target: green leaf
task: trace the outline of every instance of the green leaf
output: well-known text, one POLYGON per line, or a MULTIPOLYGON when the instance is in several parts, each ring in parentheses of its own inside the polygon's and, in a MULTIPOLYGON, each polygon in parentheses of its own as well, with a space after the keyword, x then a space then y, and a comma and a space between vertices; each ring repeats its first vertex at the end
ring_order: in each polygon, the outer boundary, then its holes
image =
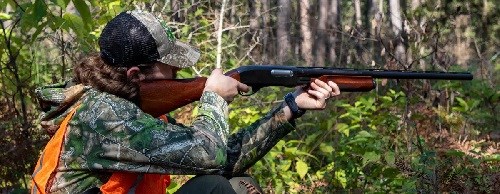
POLYGON ((77 35, 78 36, 83 38, 85 33, 87 31, 84 26, 84 24, 81 18, 74 14, 70 13, 65 13, 63 16, 64 19, 66 24, 67 25, 73 29, 77 35))
POLYGON ((357 124, 349 126, 349 129, 352 130, 360 128, 362 126, 360 124, 357 124))
POLYGON ((388 165, 393 166, 395 165, 395 156, 394 152, 386 152, 385 155, 385 161, 386 161, 388 165))
POLYGON ((282 140, 278 141, 278 142, 274 147, 279 150, 280 150, 285 146, 286 142, 283 140, 282 140))
POLYGON ((325 174, 326 174, 326 171, 321 170, 317 170, 319 171, 316 171, 315 175, 319 178, 317 179, 323 179, 325 174))
POLYGON ((309 168, 307 163, 306 163, 300 159, 297 159, 296 166, 296 171, 299 175, 300 178, 304 178, 307 173, 309 168))
POLYGON ((319 133, 315 133, 315 134, 310 135, 309 134, 305 140, 306 145, 307 144, 310 144, 312 142, 318 141, 317 140, 318 135, 319 137, 319 133))
POLYGON ((381 98, 389 102, 392 102, 394 100, 389 96, 384 96, 381 98))
POLYGON ((494 155, 486 156, 484 157, 484 161, 500 162, 500 154, 492 154, 494 155))
POLYGON ((115 1, 113 1, 108 4, 107 7, 108 5, 108 10, 114 15, 116 15, 123 11, 122 7, 121 6, 121 1, 119 0, 115 1))
POLYGON ((279 171, 284 172, 288 171, 290 169, 292 162, 291 160, 281 160, 279 165, 278 166, 279 171))
POLYGON ((53 3, 62 8, 65 9, 69 3, 70 0, 52 0, 53 3))
POLYGON ((40 22, 45 15, 46 17, 47 12, 47 8, 45 3, 41 0, 36 0, 34 4, 33 3, 34 11, 33 9, 34 23, 35 25, 38 24, 39 20, 40 22))
POLYGON ((186 78, 192 78, 193 76, 191 71, 188 71, 188 69, 183 69, 177 72, 177 76, 179 79, 186 78))
POLYGON ((399 170, 395 168, 390 167, 385 169, 384 169, 382 173, 385 178, 389 178, 396 177, 399 173, 400 171, 399 170))
POLYGON ((344 123, 338 123, 337 126, 338 131, 348 137, 349 135, 350 130, 348 125, 344 123))
POLYGON ((356 138, 352 140, 347 143, 348 144, 353 144, 363 142, 365 142, 369 140, 365 138, 356 138))
POLYGON ((365 154, 363 156, 363 164, 365 164, 371 162, 376 162, 380 160, 380 155, 376 154, 378 153, 372 152, 365 152, 365 154))
POLYGON ((347 113, 345 113, 340 116, 339 117, 339 118, 343 118, 347 117, 351 115, 348 111, 347 113))
POLYGON ((90 24, 92 24, 93 23, 90 10, 88 5, 86 4, 84 0, 72 0, 75 6, 83 21, 84 26, 89 32, 90 30, 90 24))
POLYGON ((296 156, 297 148, 298 147, 286 147, 285 150, 285 155, 289 157, 293 157, 296 156))
POLYGON ((348 185, 347 184, 346 174, 344 170, 341 169, 335 172, 335 180, 339 183, 342 188, 344 188, 348 185))
POLYGON ((466 101, 459 97, 456 98, 456 100, 460 103, 458 104, 464 108, 464 111, 468 111, 469 109, 469 107, 466 101))
POLYGON ((203 12, 206 12, 203 10, 204 9, 198 8, 195 13, 194 15, 197 16, 199 16, 203 14, 203 12))
POLYGON ((12 16, 6 13, 0 12, 0 19, 3 20, 9 20, 13 17, 12 16))
POLYGON ((323 153, 330 154, 334 151, 334 150, 333 146, 323 143, 320 144, 320 149, 323 153))
POLYGON ((368 132, 364 130, 361 131, 357 134, 355 138, 373 138, 374 136, 368 132))

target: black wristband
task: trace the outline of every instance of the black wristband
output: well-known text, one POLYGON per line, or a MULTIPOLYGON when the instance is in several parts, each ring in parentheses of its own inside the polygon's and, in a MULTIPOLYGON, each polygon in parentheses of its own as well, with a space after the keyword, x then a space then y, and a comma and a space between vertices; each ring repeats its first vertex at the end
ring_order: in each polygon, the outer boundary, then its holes
POLYGON ((285 95, 284 99, 286 103, 290 109, 292 113, 292 119, 295 119, 300 117, 307 112, 303 109, 300 109, 296 103, 295 100, 295 98, 292 93, 289 93, 285 95))

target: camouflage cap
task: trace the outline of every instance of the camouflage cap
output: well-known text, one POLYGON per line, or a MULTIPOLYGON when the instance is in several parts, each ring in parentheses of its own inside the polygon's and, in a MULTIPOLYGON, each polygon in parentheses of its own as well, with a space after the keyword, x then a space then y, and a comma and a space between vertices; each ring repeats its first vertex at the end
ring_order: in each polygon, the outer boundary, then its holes
POLYGON ((156 17, 152 14, 145 11, 135 10, 133 11, 123 12, 108 22, 103 30, 99 39, 99 44, 101 51, 101 57, 109 64, 115 66, 122 66, 127 67, 151 63, 157 61, 170 65, 182 68, 193 66, 198 60, 200 56, 200 52, 195 48, 187 44, 177 40, 169 27, 161 20, 156 17))

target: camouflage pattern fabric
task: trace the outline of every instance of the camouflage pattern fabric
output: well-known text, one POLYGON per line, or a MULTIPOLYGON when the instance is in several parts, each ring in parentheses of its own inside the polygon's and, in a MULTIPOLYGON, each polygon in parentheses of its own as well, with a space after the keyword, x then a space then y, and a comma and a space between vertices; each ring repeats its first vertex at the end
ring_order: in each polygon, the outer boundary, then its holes
POLYGON ((220 96, 213 92, 204 92, 199 103, 199 112, 191 126, 186 126, 173 122, 166 123, 141 111, 139 107, 129 101, 110 94, 101 92, 87 86, 77 85, 67 88, 62 84, 43 87, 35 91, 45 112, 41 118, 42 126, 50 132, 59 125, 74 104, 80 104, 74 116, 70 121, 60 159, 58 171, 52 183, 51 191, 58 193, 79 193, 93 187, 99 187, 106 182, 114 171, 122 171, 142 173, 189 174, 219 174, 236 175, 241 174, 261 158, 283 137, 295 128, 286 120, 282 111, 283 103, 275 108, 258 121, 234 134, 229 134, 227 103, 220 96))

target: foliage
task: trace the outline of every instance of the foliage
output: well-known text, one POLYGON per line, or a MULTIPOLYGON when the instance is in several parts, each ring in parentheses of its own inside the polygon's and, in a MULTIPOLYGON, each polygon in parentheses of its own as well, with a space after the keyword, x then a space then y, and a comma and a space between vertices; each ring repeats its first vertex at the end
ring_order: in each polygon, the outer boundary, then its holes
MULTIPOLYGON (((326 31, 337 38, 336 44, 328 46, 338 58, 329 64, 344 67, 416 70, 472 71, 476 79, 470 82, 454 81, 400 81, 377 80, 377 90, 369 93, 344 93, 323 111, 310 111, 297 121, 297 129, 281 141, 249 171, 261 184, 267 193, 317 193, 321 192, 414 193, 492 193, 500 188, 499 85, 499 19, 500 6, 489 0, 475 0, 469 1, 448 0, 444 1, 425 1, 413 8, 409 8, 410 1, 403 1, 404 34, 397 34, 391 31, 389 4, 374 5, 362 1, 364 24, 360 26, 356 24, 355 0, 340 3, 340 23, 329 27, 326 31), (396 60, 396 46, 403 41, 407 60, 396 60), (377 15, 370 15, 372 8, 380 9, 377 15)), ((0 186, 2 192, 25 193, 29 185, 29 177, 41 150, 48 139, 37 121, 39 113, 33 91, 38 86, 71 78, 71 67, 80 57, 97 50, 97 40, 106 22, 122 11, 135 8, 147 9, 161 14, 175 30, 178 38, 197 46, 203 53, 198 66, 180 71, 179 78, 209 75, 216 58, 216 32, 220 1, 173 1, 83 0, 19 1, 7 0, 0 2, 0 123, 1 138, 0 143, 0 186)), ((227 70, 246 64, 285 61, 298 66, 304 61, 304 56, 300 56, 299 45, 303 40, 298 28, 302 25, 298 14, 292 13, 287 24, 293 48, 286 52, 292 56, 283 60, 276 58, 282 40, 275 35, 279 24, 277 14, 283 11, 278 0, 267 4, 255 1, 231 1, 224 19, 223 50, 223 68, 227 70)), ((263 88, 253 96, 237 98, 230 106, 229 122, 234 131, 247 126, 271 109, 290 88, 263 88)), ((311 23, 318 23, 319 9, 322 1, 311 0, 311 23)), ((175 112, 181 121, 188 122, 194 113, 187 107, 175 112)), ((169 192, 175 191, 190 176, 175 176, 169 192)), ((294 2, 290 4, 296 12, 301 3, 294 2)), ((311 25, 314 31, 317 39, 320 34, 315 25, 311 25)))

